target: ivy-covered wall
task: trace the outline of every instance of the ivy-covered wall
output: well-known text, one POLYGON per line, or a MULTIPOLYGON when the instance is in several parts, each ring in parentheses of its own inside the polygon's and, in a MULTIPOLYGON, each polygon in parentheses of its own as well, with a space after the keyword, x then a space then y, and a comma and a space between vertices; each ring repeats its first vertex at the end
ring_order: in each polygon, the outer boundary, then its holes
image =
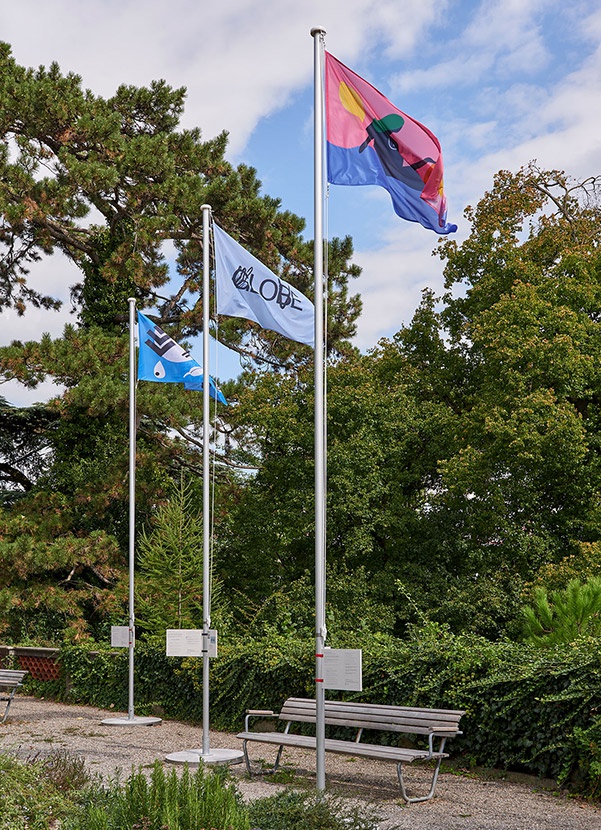
MULTIPOLYGON (((447 749, 466 764, 524 771, 570 783, 593 795, 601 795, 601 651, 597 640, 584 640, 548 652, 509 642, 495 643, 470 635, 455 636, 439 626, 416 630, 411 641, 373 638, 363 649, 363 692, 345 696, 373 703, 464 709, 463 735, 450 742, 447 749)), ((220 646, 219 657, 211 663, 211 726, 236 731, 242 728, 245 708, 279 708, 287 696, 313 696, 314 643, 274 636, 267 640, 248 640, 220 646)), ((159 711, 165 717, 201 722, 202 716, 202 660, 195 658, 168 658, 160 644, 137 643, 135 655, 135 693, 136 715, 159 711)), ((127 651, 99 651, 97 646, 63 646, 61 654, 66 699, 127 711, 128 673, 127 651)))

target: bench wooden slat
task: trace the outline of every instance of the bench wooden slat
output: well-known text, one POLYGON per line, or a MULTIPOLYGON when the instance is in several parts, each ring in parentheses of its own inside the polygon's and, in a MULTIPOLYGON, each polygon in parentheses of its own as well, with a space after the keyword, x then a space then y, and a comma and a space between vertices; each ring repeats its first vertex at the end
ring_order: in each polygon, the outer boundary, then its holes
POLYGON ((21 684, 23 679, 28 673, 28 671, 20 670, 14 670, 0 669, 0 685, 10 687, 21 684))
MULTIPOLYGON (((327 738, 325 742, 326 751, 337 753, 367 757, 378 760, 402 761, 410 763, 416 760, 428 760, 440 757, 448 757, 448 753, 435 753, 431 754, 426 750, 420 750, 409 748, 359 743, 327 738)), ((301 735, 289 733, 263 733, 243 732, 238 734, 236 738, 262 743, 306 749, 316 749, 316 736, 301 735)))
MULTIPOLYGON (((457 732, 458 722, 431 721, 424 717, 411 719, 403 718, 357 716, 353 718, 349 717, 348 713, 334 714, 325 711, 325 722, 329 725, 335 725, 359 728, 371 728, 383 731, 415 732, 421 734, 427 734, 432 731, 436 732, 440 731, 448 734, 457 732)), ((280 720, 294 722, 301 722, 310 723, 315 721, 315 716, 307 713, 300 714, 286 713, 280 716, 280 720)))
MULTIPOLYGON (((418 734, 443 733, 449 736, 458 734, 459 720, 465 712, 456 710, 426 710, 407 707, 400 707, 327 701, 325 705, 325 724, 330 725, 418 734)), ((316 713, 315 701, 303 699, 288 699, 282 708, 279 717, 282 721, 310 723, 315 721, 316 713)))
MULTIPOLYGON (((325 711, 338 712, 346 712, 353 715, 405 717, 409 719, 425 715, 432 719, 456 721, 465 713, 459 710, 433 709, 426 709, 419 707, 403 707, 391 705, 365 704, 343 701, 325 701, 325 711)), ((316 705, 314 700, 307 699, 289 698, 282 707, 281 713, 315 713, 316 705)))
MULTIPOLYGON (((443 715, 455 716, 463 713, 459 710, 454 710, 417 707, 407 707, 388 704, 378 704, 364 703, 349 701, 340 701, 326 700, 325 703, 326 708, 345 710, 351 710, 368 713, 375 711, 379 711, 395 713, 404 713, 427 712, 433 716, 438 714, 443 715)), ((282 707, 281 711, 294 708, 298 709, 315 710, 316 705, 314 699, 300 698, 288 698, 282 707)))

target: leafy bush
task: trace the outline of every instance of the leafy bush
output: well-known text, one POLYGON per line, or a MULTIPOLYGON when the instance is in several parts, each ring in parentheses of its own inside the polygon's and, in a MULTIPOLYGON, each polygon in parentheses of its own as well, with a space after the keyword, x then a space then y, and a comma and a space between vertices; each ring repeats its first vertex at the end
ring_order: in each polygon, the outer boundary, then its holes
POLYGON ((366 810, 346 807, 340 800, 331 797, 321 798, 315 794, 287 790, 273 796, 256 800, 249 805, 248 810, 252 827, 258 826, 262 830, 377 830, 378 824, 371 809, 368 814, 366 810))
POLYGON ((574 755, 578 757, 580 763, 577 773, 581 778, 581 788, 590 796, 596 799, 601 798, 601 718, 596 718, 592 725, 586 729, 579 727, 575 728, 572 737, 572 743, 574 751, 574 755))
POLYGON ((25 764, 7 755, 0 755, 0 778, 2 789, 0 816, 0 830, 53 830, 59 822, 78 810, 79 787, 83 780, 76 766, 70 766, 65 756, 59 759, 49 756, 45 759, 31 759, 25 764), (57 774, 59 766, 63 773, 68 770, 76 772, 72 786, 63 774, 57 774))
POLYGON ((263 830, 376 830, 374 811, 347 807, 341 799, 329 796, 321 798, 313 794, 288 791, 254 801, 248 806, 244 804, 226 768, 206 770, 202 765, 192 774, 186 766, 179 773, 173 768, 168 774, 157 761, 149 775, 141 770, 133 771, 124 783, 116 779, 107 785, 90 781, 78 759, 61 754, 28 761, 26 765, 10 757, 0 756, 0 772, 3 788, 2 809, 0 813, 0 830, 52 830, 60 824, 62 830, 196 830, 249 830, 254 827, 263 830))

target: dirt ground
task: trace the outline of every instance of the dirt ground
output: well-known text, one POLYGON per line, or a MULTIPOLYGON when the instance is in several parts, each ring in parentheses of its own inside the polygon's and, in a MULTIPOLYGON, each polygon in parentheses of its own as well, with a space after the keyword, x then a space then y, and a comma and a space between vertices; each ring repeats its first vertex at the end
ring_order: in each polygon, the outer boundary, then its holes
MULTIPOLYGON (((555 792, 552 783, 524 777, 520 780, 510 780, 499 775, 483 776, 442 769, 434 798, 428 802, 406 805, 400 797, 394 764, 368 761, 340 755, 328 755, 326 759, 327 788, 341 797, 364 806, 378 817, 381 830, 403 829, 420 830, 592 830, 601 829, 601 807, 555 792)), ((158 759, 166 768, 182 766, 166 760, 166 756, 202 748, 202 732, 199 727, 179 722, 165 720, 154 726, 104 725, 101 720, 126 715, 92 707, 60 704, 53 701, 22 696, 13 701, 7 721, 0 725, 0 752, 13 754, 24 760, 60 752, 83 758, 90 773, 109 781, 119 772, 122 779, 134 769, 149 768, 158 759)), ((278 782, 267 776, 248 777, 244 763, 231 764, 231 772, 244 799, 251 799, 273 794, 287 786, 315 789, 315 759, 314 752, 286 749, 283 758, 286 783, 278 782)), ((408 789, 416 793, 427 792, 431 771, 413 765, 404 773, 408 789)), ((232 734, 210 731, 210 749, 241 750, 241 742, 232 734)), ((253 760, 272 761, 273 747, 255 745, 251 753, 253 760)))

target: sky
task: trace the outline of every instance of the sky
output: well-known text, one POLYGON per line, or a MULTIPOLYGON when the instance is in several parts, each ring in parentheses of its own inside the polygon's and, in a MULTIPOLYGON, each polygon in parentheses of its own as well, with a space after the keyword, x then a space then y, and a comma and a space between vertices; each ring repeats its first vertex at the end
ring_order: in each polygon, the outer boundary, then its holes
MULTIPOLYGON (((381 91, 394 105, 431 129, 442 144, 449 221, 459 225, 455 237, 459 243, 470 233, 463 211, 482 197, 499 169, 515 171, 532 160, 545 169, 561 169, 576 180, 601 173, 601 5, 598 0, 345 0, 229 0, 208 3, 174 0, 169 4, 155 0, 22 0, 0 7, 0 40, 10 43, 15 61, 30 68, 57 62, 63 72, 80 74, 84 88, 109 98, 122 83, 145 87, 157 79, 188 88, 182 128, 199 127, 206 140, 227 129, 229 135, 228 160, 255 166, 265 194, 281 199, 282 207, 307 218, 307 238, 313 237, 313 27, 324 27, 326 49, 381 91)), ((364 301, 355 344, 365 352, 410 322, 425 287, 442 292, 442 263, 436 255, 437 234, 395 216, 387 193, 379 187, 330 187, 326 212, 327 236, 352 235, 361 276, 350 286, 364 301)), ((53 256, 30 275, 46 291, 67 301, 61 313, 30 310, 20 319, 11 311, 0 312, 0 346, 18 340, 38 340, 44 331, 57 338, 69 320, 69 287, 78 278, 65 261, 53 256)), ((12 382, 0 387, 0 394, 17 406, 45 399, 56 391, 48 383, 28 392, 12 382)), ((217 349, 211 371, 222 378, 237 375, 237 359, 217 349)))

